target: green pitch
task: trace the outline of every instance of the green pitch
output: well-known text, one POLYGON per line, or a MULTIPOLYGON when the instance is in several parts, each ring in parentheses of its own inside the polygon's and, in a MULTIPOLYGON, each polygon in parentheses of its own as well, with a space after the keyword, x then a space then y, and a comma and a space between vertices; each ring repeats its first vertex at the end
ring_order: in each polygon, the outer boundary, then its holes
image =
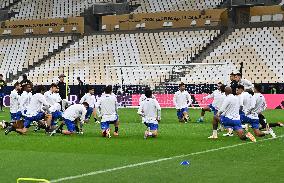
MULTIPOLYGON (((211 133, 211 114, 206 114, 206 122, 199 124, 195 122, 201 110, 190 110, 192 122, 188 124, 181 124, 177 122, 175 109, 162 109, 162 120, 159 127, 159 138, 143 140, 143 135, 145 128, 137 114, 135 109, 120 109, 120 136, 109 139, 100 137, 100 128, 98 124, 91 123, 85 126, 85 135, 64 136, 56 134, 53 138, 46 135, 42 131, 35 133, 31 129, 27 135, 22 136, 12 132, 8 136, 4 136, 4 131, 0 130, 0 183, 14 183, 20 177, 42 178, 52 180, 94 172, 95 175, 85 176, 79 176, 74 179, 63 181, 69 183, 106 182, 152 182, 185 182, 216 183, 225 182, 236 183, 245 182, 249 183, 270 182, 284 182, 284 176, 282 172, 284 163, 284 128, 274 128, 279 138, 261 141, 271 137, 257 138, 257 143, 242 142, 236 137, 222 137, 221 133, 218 140, 206 139, 211 133), (132 167, 128 165, 146 162, 196 152, 202 152, 183 157, 176 157, 157 162, 132 167), (191 166, 183 166, 179 163, 185 160, 190 161, 191 166), (123 169, 116 170, 112 168, 127 166, 123 169), (103 170, 113 169, 107 172, 103 170)), ((269 122, 283 121, 284 115, 283 110, 269 110, 264 113, 269 122)), ((1 119, 9 119, 8 112, 0 112, 1 119)))

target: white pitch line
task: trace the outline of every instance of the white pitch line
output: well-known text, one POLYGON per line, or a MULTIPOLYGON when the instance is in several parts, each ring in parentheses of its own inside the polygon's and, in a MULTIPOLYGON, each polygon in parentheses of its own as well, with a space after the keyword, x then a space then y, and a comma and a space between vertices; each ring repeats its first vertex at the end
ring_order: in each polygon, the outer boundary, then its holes
MULTIPOLYGON (((155 160, 149 161, 133 164, 123 166, 109 169, 95 171, 79 175, 66 177, 53 180, 49 181, 52 183, 60 182, 68 180, 78 179, 84 177, 101 174, 114 171, 130 168, 151 164, 164 161, 171 160, 175 159, 189 156, 198 155, 221 150, 228 149, 244 145, 255 143, 253 142, 246 142, 248 143, 243 143, 227 146, 222 147, 208 150, 196 152, 188 154, 186 154, 164 158, 159 159, 155 160)), ((266 141, 275 139, 282 138, 284 137, 284 135, 282 135, 275 138, 271 138, 263 139, 256 142, 259 142, 266 141)))

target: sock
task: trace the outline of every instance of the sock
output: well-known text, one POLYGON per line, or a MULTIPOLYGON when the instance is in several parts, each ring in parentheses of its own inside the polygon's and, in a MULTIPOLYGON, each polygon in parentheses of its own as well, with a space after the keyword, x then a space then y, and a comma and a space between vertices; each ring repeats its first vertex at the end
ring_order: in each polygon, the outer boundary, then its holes
POLYGON ((242 140, 247 140, 248 138, 247 139, 246 135, 244 135, 239 138, 242 140))
POLYGON ((281 125, 277 123, 269 123, 269 127, 276 127, 281 125))
POLYGON ((202 120, 205 118, 202 116, 199 118, 202 120))
POLYGON ((148 136, 152 136, 153 135, 152 132, 148 132, 148 136))
POLYGON ((63 128, 64 124, 62 122, 58 128, 57 127, 56 133, 62 133, 63 128))
POLYGON ((79 128, 76 124, 75 129, 76 130, 74 131, 79 132, 79 128))
POLYGON ((213 134, 212 135, 217 137, 217 130, 213 130, 213 134))
POLYGON ((246 125, 241 125, 244 130, 246 127, 246 125))
POLYGON ((233 129, 231 128, 229 128, 228 131, 229 134, 232 134, 233 133, 233 129))
POLYGON ((115 127, 115 132, 118 133, 118 127, 115 127))

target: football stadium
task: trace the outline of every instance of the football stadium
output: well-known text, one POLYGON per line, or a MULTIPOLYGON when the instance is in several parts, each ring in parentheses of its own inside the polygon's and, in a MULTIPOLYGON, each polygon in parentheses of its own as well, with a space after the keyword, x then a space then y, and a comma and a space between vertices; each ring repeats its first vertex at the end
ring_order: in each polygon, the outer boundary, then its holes
POLYGON ((106 182, 129 183, 137 182, 148 183, 158 182, 181 183, 193 182, 200 183, 257 183, 262 182, 277 183, 284 182, 283 168, 284 158, 284 0, 0 0, 0 179, 1 183, 43 182, 48 183, 102 183, 106 182))

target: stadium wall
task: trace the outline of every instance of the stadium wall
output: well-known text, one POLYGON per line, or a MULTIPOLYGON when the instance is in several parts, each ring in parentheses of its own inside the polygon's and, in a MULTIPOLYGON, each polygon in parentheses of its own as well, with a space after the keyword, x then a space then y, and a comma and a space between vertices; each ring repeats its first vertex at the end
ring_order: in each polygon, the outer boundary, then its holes
MULTIPOLYGON (((130 107, 134 107, 138 106, 140 94, 142 90, 143 86, 134 85, 132 86, 123 86, 123 95, 120 91, 120 86, 114 86, 114 93, 117 94, 118 100, 120 106, 130 107)), ((210 93, 215 89, 215 85, 202 85, 204 86, 198 85, 187 85, 187 89, 191 94, 192 100, 193 98, 193 103, 192 107, 202 107, 208 105, 213 100, 202 101, 202 98, 210 93), (201 93, 205 91, 207 93, 201 93)), ((167 108, 174 107, 173 102, 173 98, 174 92, 178 90, 178 86, 168 86, 166 90, 167 94, 160 94, 156 93, 155 96, 161 105, 163 107, 167 108)), ((284 93, 282 94, 264 94, 268 105, 268 109, 284 109, 284 93)), ((74 103, 78 103, 78 98, 76 94, 79 94, 78 86, 69 86, 69 101, 72 101, 74 103)), ((13 88, 14 87, 6 87, 4 101, 4 106, 9 107, 10 103, 9 95, 13 88)), ((95 93, 96 97, 100 96, 105 86, 103 85, 95 85, 95 93)), ((270 87, 267 83, 264 87, 270 87)), ((48 88, 48 86, 45 87, 48 88)))
POLYGON ((102 25, 106 25, 106 31, 115 31, 115 26, 119 25, 119 30, 135 30, 137 29, 136 25, 139 24, 145 23, 145 29, 159 29, 164 28, 164 22, 172 22, 172 28, 181 28, 190 27, 193 20, 197 21, 195 27, 204 27, 206 20, 210 20, 210 25, 207 26, 227 25, 228 19, 228 14, 227 9, 207 9, 209 10, 197 11, 176 11, 170 12, 148 13, 132 14, 116 15, 102 16, 102 25))
MULTIPOLYGON (((284 109, 284 94, 264 94, 267 104, 267 109, 284 109)), ((139 104, 139 99, 140 95, 138 94, 118 94, 117 97, 119 105, 119 106, 124 107, 137 107, 139 104)), ((173 98, 174 94, 155 94, 155 96, 162 108, 172 108, 174 107, 173 98)), ((207 96, 209 94, 191 94, 191 97, 193 101, 191 107, 201 107, 208 106, 211 102, 212 104, 212 100, 202 101, 203 97, 207 96)), ((5 107, 9 107, 10 105, 10 100, 9 95, 6 95, 3 100, 5 101, 3 102, 5 107)), ((78 99, 76 95, 69 95, 69 96, 68 100, 74 103, 78 103, 78 99)), ((100 95, 96 95, 96 99, 100 97, 100 95)))
POLYGON ((0 34, 1 33, 3 33, 5 29, 6 30, 11 30, 11 35, 19 36, 20 35, 25 35, 26 33, 26 29, 32 29, 32 34, 37 35, 49 34, 54 33, 77 33, 84 34, 84 18, 82 17, 71 17, 69 18, 60 18, 48 19, 26 20, 5 21, 1 22, 0 34), (64 28, 64 32, 60 30, 63 26, 64 28), (76 26, 76 31, 72 30, 74 26, 75 28, 76 26), (52 28, 52 32, 49 32, 49 28, 52 28))

